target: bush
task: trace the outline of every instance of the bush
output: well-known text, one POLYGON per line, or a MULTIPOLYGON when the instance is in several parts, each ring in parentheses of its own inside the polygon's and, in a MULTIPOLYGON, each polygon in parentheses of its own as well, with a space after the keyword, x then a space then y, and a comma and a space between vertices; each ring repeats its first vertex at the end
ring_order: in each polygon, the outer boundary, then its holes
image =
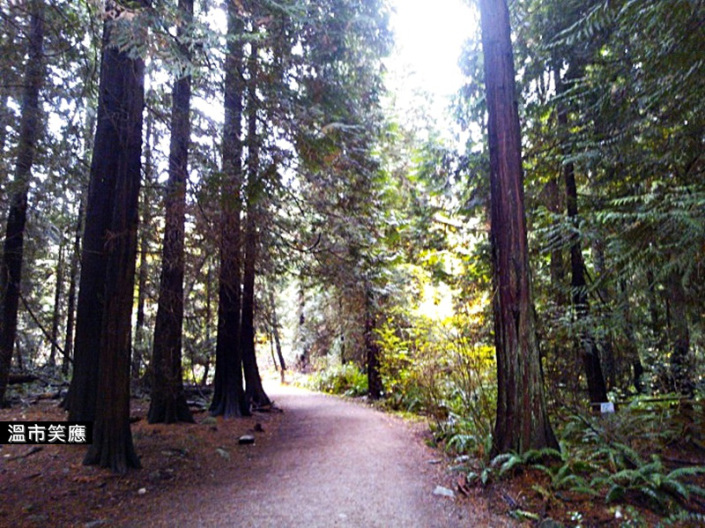
POLYGON ((363 372, 354 364, 348 363, 349 364, 335 366, 319 371, 310 378, 309 385, 311 389, 331 394, 338 394, 353 397, 366 395, 368 391, 368 382, 367 375, 363 372))
POLYGON ((496 376, 493 348, 479 344, 477 336, 467 334, 472 325, 465 317, 457 315, 444 321, 433 321, 422 317, 414 318, 412 328, 401 331, 390 321, 378 331, 378 342, 382 351, 380 371, 384 386, 385 404, 392 409, 426 414, 434 420, 432 427, 436 441, 457 452, 472 452, 483 455, 492 433, 496 401, 496 376))

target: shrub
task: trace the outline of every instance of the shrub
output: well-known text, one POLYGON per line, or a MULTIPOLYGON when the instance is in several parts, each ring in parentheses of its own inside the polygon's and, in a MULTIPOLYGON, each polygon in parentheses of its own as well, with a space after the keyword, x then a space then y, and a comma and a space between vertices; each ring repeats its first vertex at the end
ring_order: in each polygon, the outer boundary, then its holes
POLYGON ((368 390, 368 382, 367 375, 363 372, 354 364, 348 363, 348 364, 335 366, 319 371, 310 378, 309 385, 311 389, 331 394, 336 394, 354 397, 367 394, 368 390))

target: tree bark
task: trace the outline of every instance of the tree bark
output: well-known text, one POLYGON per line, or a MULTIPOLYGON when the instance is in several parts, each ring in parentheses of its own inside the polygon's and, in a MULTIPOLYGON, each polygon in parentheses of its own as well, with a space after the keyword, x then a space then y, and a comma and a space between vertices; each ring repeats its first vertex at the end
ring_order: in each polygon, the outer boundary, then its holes
POLYGON ((44 69, 43 45, 44 39, 44 2, 40 0, 33 0, 30 5, 31 11, 28 50, 28 59, 26 63, 22 104, 19 141, 14 176, 15 191, 11 198, 2 255, 0 263, 0 405, 3 404, 9 375, 16 336, 18 311, 21 283, 24 246, 24 234, 27 216, 27 204, 31 174, 40 128, 41 110, 39 100, 39 94, 43 83, 44 69))
POLYGON ((281 369, 281 379, 284 380, 284 374, 286 370, 286 363, 282 351, 279 329, 279 325, 274 292, 270 290, 269 294, 269 298, 271 310, 271 323, 272 333, 274 338, 277 355, 281 369))
POLYGON ((368 384, 368 396, 373 400, 377 400, 382 396, 383 388, 382 379, 380 373, 380 348, 375 335, 376 325, 376 318, 374 302, 374 295, 369 285, 366 285, 365 298, 365 315, 364 338, 365 347, 368 384))
POLYGON ((559 447, 549 422, 546 409, 531 293, 521 159, 521 138, 516 98, 515 78, 510 33, 509 14, 505 0, 481 0, 480 5, 486 91, 489 117, 488 124, 490 160, 491 216, 491 236, 495 293, 493 297, 495 338, 498 378, 498 392, 497 413, 493 442, 493 453, 512 451, 523 452, 532 448, 559 447))
MULTIPOLYGON (((176 81, 173 89, 172 122, 169 163, 169 180, 167 185, 165 230, 163 245, 160 290, 154 335, 153 356, 150 369, 152 373, 151 400, 148 416, 149 423, 194 422, 183 391, 182 356, 182 336, 184 305, 183 281, 184 277, 184 234, 187 178, 188 172, 188 153, 190 137, 190 114, 191 76, 186 76, 176 81)), ((179 9, 183 18, 177 33, 177 38, 185 35, 185 27, 193 17, 193 0, 179 0, 179 9)))
MULTIPOLYGON (((73 249, 69 273, 70 277, 68 297, 66 330, 64 350, 64 360, 62 364, 62 373, 67 376, 69 365, 69 357, 73 360, 74 350, 74 334, 76 315, 77 288, 79 277, 79 265, 81 257, 81 239, 83 231, 87 193, 87 186, 81 184, 81 196, 75 225, 73 249)), ((94 108, 88 107, 83 135, 84 142, 83 151, 84 159, 88 157, 92 151, 97 116, 94 108)), ((69 410, 70 392, 69 397, 65 398, 61 405, 65 409, 69 410)))
POLYGON ((59 327, 61 316, 61 303, 63 295, 64 256, 64 242, 62 233, 62 239, 59 245, 59 252, 55 272, 56 280, 53 311, 52 315, 51 350, 49 360, 49 364, 53 369, 56 365, 56 358, 57 346, 59 335, 59 327))
POLYGON ((244 264, 241 327, 240 332, 243 367, 245 378, 246 401, 255 409, 270 406, 271 402, 264 391, 256 359, 254 318, 256 266, 258 255, 258 234, 257 225, 261 205, 259 144, 257 121, 258 103, 256 93, 258 78, 258 46, 253 41, 250 45, 250 55, 248 59, 248 67, 249 77, 247 119, 248 123, 247 136, 247 166, 248 176, 246 190, 246 199, 247 213, 244 239, 244 264))
POLYGON ((242 356, 240 346, 241 286, 241 228, 242 152, 241 123, 243 112, 242 100, 245 88, 242 72, 243 55, 242 42, 238 40, 244 28, 236 2, 229 2, 227 11, 229 40, 225 68, 225 110, 223 140, 223 180, 221 194, 221 225, 218 326, 214 388, 214 394, 210 409, 211 414, 229 417, 250 415, 250 409, 244 393, 242 373, 242 356))
MULTIPOLYGON (((255 210, 250 210, 247 217, 245 237, 245 256, 243 284, 241 335, 241 348, 246 387, 246 399, 255 409, 270 406, 271 402, 264 390, 257 363, 255 344, 254 311, 256 267, 257 249, 256 214, 255 210)), ((257 205, 251 206, 252 209, 256 209, 257 205)))
MULTIPOLYGON (((139 239, 139 267, 137 289, 137 306, 135 326, 135 337, 133 341, 131 371, 132 380, 140 380, 144 358, 147 347, 147 329, 145 311, 147 296, 147 284, 149 276, 149 269, 148 258, 150 250, 150 232, 152 220, 152 206, 149 191, 142 193, 142 215, 139 239)), ((151 186, 153 179, 152 146, 154 117, 148 114, 146 129, 145 159, 144 176, 146 186, 151 186)), ((151 378, 146 374, 142 379, 149 383, 151 378)))
MULTIPOLYGON (((585 268, 579 236, 577 230, 578 217, 577 194, 577 189, 575 181, 574 167, 572 163, 566 163, 563 170, 566 183, 567 214, 573 225, 570 248, 572 303, 579 324, 585 324, 590 310, 587 292, 587 284, 585 278, 585 268)), ((596 342, 590 331, 585 328, 581 328, 579 337, 584 367, 586 375, 590 402, 607 402, 607 392, 596 342)))
POLYGON ((93 271, 101 272, 90 279, 95 291, 81 287, 79 298, 79 310, 84 295, 101 310, 94 320, 79 316, 77 334, 88 335, 80 326, 99 320, 98 339, 92 343, 92 349, 98 352, 92 356, 93 363, 97 358, 97 382, 94 393, 85 395, 95 401, 94 441, 83 460, 86 465, 95 464, 112 469, 115 473, 125 473, 129 467, 140 468, 140 462, 134 450, 129 420, 130 404, 130 351, 131 323, 137 248, 138 202, 141 171, 142 115, 144 104, 144 62, 110 45, 111 23, 107 21, 104 28, 98 115, 87 209, 88 216, 84 241, 84 260, 89 266, 83 268, 83 274, 93 271), (85 256, 97 251, 100 258, 93 262, 85 256), (90 220, 95 220, 103 230, 95 231, 90 220), (98 196, 97 190, 106 191, 105 196, 98 196))
POLYGON ((74 241, 69 270, 69 283, 64 348, 64 355, 62 365, 62 373, 67 376, 69 367, 69 360, 73 355, 76 296, 78 273, 78 264, 80 255, 81 241, 82 222, 84 211, 82 199, 79 208, 74 237, 74 241))

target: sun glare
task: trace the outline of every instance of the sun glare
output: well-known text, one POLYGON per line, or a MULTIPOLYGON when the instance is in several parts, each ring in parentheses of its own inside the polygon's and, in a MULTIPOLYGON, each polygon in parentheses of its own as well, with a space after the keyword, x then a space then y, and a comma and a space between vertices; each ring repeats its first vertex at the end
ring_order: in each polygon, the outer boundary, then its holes
POLYGON ((410 89, 416 88, 441 97, 449 97, 461 87, 462 76, 458 65, 458 61, 464 41, 470 36, 477 21, 476 15, 464 0, 436 0, 432 4, 424 0, 393 0, 395 12, 392 18, 392 25, 396 40, 395 67, 405 71, 409 86, 404 87, 410 89))

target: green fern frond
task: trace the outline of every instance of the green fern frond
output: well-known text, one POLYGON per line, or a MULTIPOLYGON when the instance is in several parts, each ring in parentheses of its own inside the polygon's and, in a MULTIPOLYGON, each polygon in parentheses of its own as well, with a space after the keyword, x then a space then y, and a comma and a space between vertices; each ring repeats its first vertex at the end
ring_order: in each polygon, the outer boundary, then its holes
POLYGON ((506 460, 501 466, 498 473, 501 476, 505 474, 515 468, 519 466, 524 465, 524 461, 521 456, 515 455, 506 460))
POLYGON ((625 488, 615 483, 610 489, 605 497, 605 502, 608 504, 622 499, 626 492, 625 488))
POLYGON ((668 500, 666 496, 662 493, 649 487, 644 486, 638 488, 639 493, 645 496, 653 502, 658 508, 662 510, 666 509, 668 504, 668 500))
POLYGON ((563 461, 563 456, 561 452, 556 449, 552 448, 545 448, 541 449, 534 449, 526 451, 522 456, 524 462, 528 464, 537 461, 553 458, 559 460, 563 461))
POLYGON ((519 456, 514 453, 503 453, 494 457, 491 461, 489 466, 495 468, 503 464, 507 461, 514 457, 519 456))
POLYGON ((675 480, 664 480, 661 486, 664 490, 672 495, 679 497, 687 501, 689 498, 690 494, 687 486, 675 480))
POLYGON ((701 466, 689 466, 687 467, 679 468, 674 470, 667 474, 666 479, 671 480, 678 479, 684 477, 695 476, 701 474, 705 474, 705 467, 701 466))
POLYGON ((659 527, 666 526, 681 525, 685 522, 687 526, 691 524, 695 525, 700 524, 705 525, 705 515, 684 510, 675 513, 663 520, 659 527))

